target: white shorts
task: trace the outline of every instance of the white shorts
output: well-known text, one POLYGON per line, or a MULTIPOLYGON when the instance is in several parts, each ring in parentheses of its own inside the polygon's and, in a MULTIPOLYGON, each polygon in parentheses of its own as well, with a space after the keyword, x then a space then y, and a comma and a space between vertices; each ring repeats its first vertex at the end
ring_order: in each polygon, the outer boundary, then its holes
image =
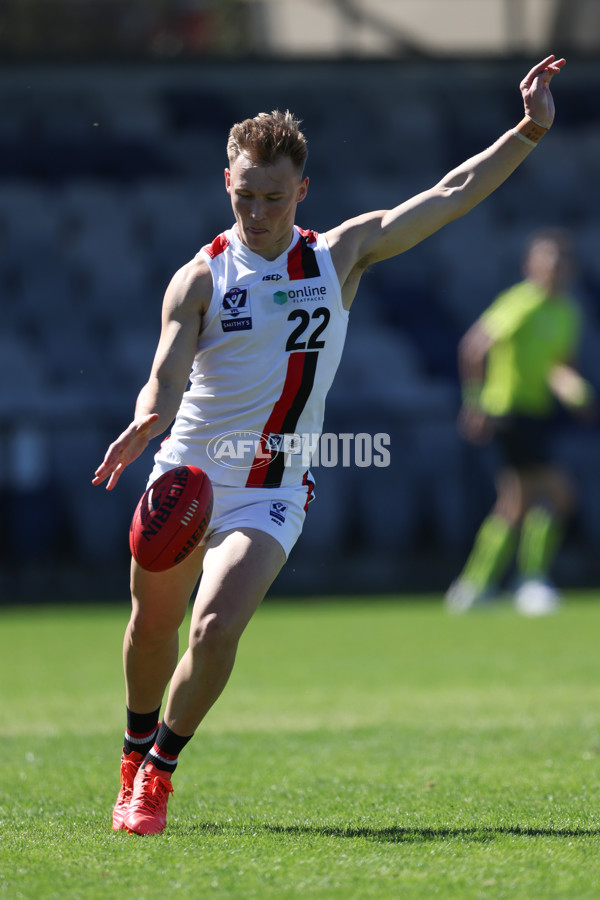
MULTIPOLYGON (((201 543, 203 544, 214 535, 244 527, 253 528, 271 535, 282 545, 287 558, 300 535, 303 527, 309 502, 314 498, 314 482, 311 475, 307 472, 303 484, 278 488, 245 488, 221 485, 213 482, 214 505, 210 525, 201 543)), ((178 465, 157 455, 154 466, 147 483, 146 490, 161 475, 178 465)))

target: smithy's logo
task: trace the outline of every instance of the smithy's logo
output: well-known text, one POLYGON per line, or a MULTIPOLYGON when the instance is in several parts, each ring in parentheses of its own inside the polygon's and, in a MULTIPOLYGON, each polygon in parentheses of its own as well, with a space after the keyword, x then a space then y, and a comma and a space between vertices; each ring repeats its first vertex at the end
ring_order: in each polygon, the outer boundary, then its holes
POLYGON ((252 320, 248 292, 247 288, 235 287, 225 293, 223 297, 221 311, 221 322, 223 331, 235 331, 250 330, 252 327, 252 320))

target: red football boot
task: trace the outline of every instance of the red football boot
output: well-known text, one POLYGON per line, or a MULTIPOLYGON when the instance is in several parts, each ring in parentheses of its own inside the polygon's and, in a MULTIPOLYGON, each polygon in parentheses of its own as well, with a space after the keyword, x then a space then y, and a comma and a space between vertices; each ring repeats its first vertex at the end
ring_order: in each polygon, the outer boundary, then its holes
POLYGON ((145 767, 139 770, 134 782, 131 800, 123 821, 124 826, 129 832, 144 835, 161 833, 166 825, 166 813, 169 794, 173 792, 173 788, 169 774, 157 768, 151 763, 147 763, 145 767))
POLYGON ((133 792, 134 781, 144 756, 136 751, 133 751, 128 754, 123 754, 121 760, 121 767, 120 771, 121 785, 118 797, 113 810, 113 814, 112 827, 114 831, 118 831, 124 828, 123 820, 130 804, 133 792))

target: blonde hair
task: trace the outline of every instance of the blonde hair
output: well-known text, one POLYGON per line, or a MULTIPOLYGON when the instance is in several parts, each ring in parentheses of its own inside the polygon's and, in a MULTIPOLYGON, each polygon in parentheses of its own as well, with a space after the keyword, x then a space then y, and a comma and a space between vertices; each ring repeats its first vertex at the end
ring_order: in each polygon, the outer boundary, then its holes
POLYGON ((272 165, 283 157, 288 157, 301 175, 308 155, 307 142, 299 127, 301 122, 287 109, 285 113, 275 110, 269 114, 264 112, 235 124, 230 130, 227 145, 227 155, 231 165, 242 153, 246 153, 261 165, 272 165))

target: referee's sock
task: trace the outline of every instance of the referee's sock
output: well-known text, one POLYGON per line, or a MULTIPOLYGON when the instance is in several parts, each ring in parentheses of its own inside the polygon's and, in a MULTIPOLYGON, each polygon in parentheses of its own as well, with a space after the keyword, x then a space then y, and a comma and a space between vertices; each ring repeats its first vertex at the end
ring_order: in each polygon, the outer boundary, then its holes
POLYGON ((150 762, 158 769, 170 774, 174 771, 177 765, 179 753, 191 739, 194 735, 184 736, 178 735, 174 732, 163 722, 162 722, 153 745, 149 751, 142 765, 143 768, 150 762))
POLYGON ((516 538, 515 528, 503 517, 491 512, 482 524, 475 539, 474 545, 460 577, 461 579, 474 585, 477 589, 482 590, 498 584, 509 565, 515 548, 516 538))
POLYGON ((517 554, 517 565, 520 576, 524 579, 541 578, 547 577, 561 540, 563 530, 561 521, 546 507, 538 505, 531 508, 527 513, 523 522, 517 554))

